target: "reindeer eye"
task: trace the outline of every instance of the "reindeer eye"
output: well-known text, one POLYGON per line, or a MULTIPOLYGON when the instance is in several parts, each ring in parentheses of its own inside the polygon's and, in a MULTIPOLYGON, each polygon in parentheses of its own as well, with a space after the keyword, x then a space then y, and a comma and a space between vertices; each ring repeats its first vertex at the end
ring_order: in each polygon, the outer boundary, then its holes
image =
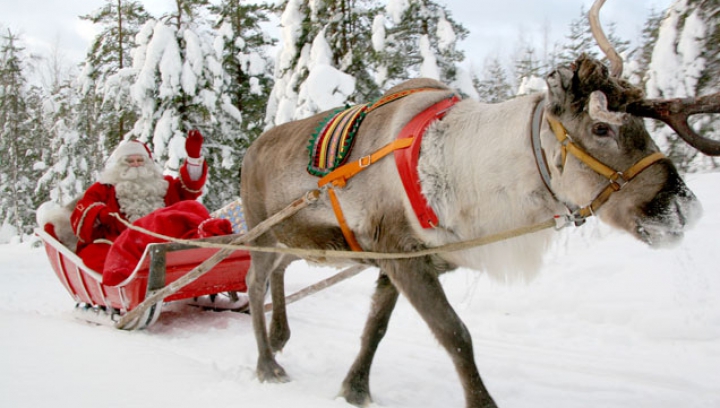
POLYGON ((600 123, 595 123, 592 128, 592 133, 597 136, 607 136, 609 135, 611 130, 610 126, 606 123, 602 122, 598 122, 600 123))

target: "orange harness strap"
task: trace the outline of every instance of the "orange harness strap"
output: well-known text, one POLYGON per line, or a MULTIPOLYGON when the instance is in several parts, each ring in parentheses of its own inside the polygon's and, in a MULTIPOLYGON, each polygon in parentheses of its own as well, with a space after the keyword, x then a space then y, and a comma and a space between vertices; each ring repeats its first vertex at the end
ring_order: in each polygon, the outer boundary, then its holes
POLYGON ((397 140, 389 143, 370 155, 363 157, 356 161, 348 163, 335 169, 335 170, 323 177, 318 182, 318 187, 322 187, 329 184, 328 188, 328 192, 332 207, 339 224, 342 232, 346 240, 353 251, 361 252, 362 250, 353 233, 347 224, 334 188, 342 188, 346 185, 348 180, 374 163, 396 150, 410 147, 414 138, 406 138, 397 140))

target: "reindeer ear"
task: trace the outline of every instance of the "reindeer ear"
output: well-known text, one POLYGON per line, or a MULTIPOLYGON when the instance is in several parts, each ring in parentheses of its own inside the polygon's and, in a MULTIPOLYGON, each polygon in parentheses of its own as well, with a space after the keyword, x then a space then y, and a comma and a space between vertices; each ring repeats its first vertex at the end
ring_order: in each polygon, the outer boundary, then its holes
POLYGON ((626 116, 625 113, 609 111, 608 108, 608 103, 606 95, 600 91, 593 91, 590 96, 587 108, 590 116, 593 120, 607 123, 619 126, 623 124, 626 116))
POLYGON ((564 111, 568 109, 573 102, 572 96, 570 92, 572 85, 574 74, 573 70, 566 67, 559 67, 549 73, 546 79, 547 86, 548 105, 550 112, 559 117, 564 111))

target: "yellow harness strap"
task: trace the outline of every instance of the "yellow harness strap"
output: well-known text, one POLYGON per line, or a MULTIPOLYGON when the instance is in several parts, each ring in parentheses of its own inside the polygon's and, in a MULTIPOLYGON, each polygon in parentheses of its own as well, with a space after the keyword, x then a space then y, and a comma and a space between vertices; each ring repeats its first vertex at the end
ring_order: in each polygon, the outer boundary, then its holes
POLYGON ((593 157, 571 141, 564 126, 554 118, 548 117, 547 120, 556 137, 561 144, 563 165, 564 168, 566 157, 568 152, 581 161, 597 173, 603 176, 609 180, 610 184, 587 206, 577 210, 577 214, 584 218, 590 216, 601 206, 608 201, 612 193, 619 190, 628 182, 654 163, 666 157, 662 152, 656 152, 651 154, 638 161, 624 172, 619 172, 606 165, 593 157))

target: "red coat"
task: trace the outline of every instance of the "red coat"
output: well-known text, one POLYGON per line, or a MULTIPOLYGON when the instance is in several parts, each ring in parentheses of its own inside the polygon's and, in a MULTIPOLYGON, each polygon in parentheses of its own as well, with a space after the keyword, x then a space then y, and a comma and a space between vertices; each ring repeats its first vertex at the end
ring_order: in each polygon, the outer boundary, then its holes
MULTIPOLYGON (((114 185, 97 182, 89 188, 78 202, 71 216, 71 223, 73 230, 79 239, 76 252, 80 253, 83 249, 97 240, 105 240, 113 242, 126 227, 118 221, 117 226, 109 226, 101 224, 97 219, 100 211, 104 208, 108 208, 111 212, 115 212, 127 219, 120 210, 120 206, 116 196, 114 185)), ((180 178, 165 176, 169 184, 167 192, 164 198, 165 205, 169 206, 183 200, 195 200, 200 196, 207 176, 207 164, 203 163, 203 175, 196 181, 192 181, 189 176, 186 162, 180 169, 180 178)))

